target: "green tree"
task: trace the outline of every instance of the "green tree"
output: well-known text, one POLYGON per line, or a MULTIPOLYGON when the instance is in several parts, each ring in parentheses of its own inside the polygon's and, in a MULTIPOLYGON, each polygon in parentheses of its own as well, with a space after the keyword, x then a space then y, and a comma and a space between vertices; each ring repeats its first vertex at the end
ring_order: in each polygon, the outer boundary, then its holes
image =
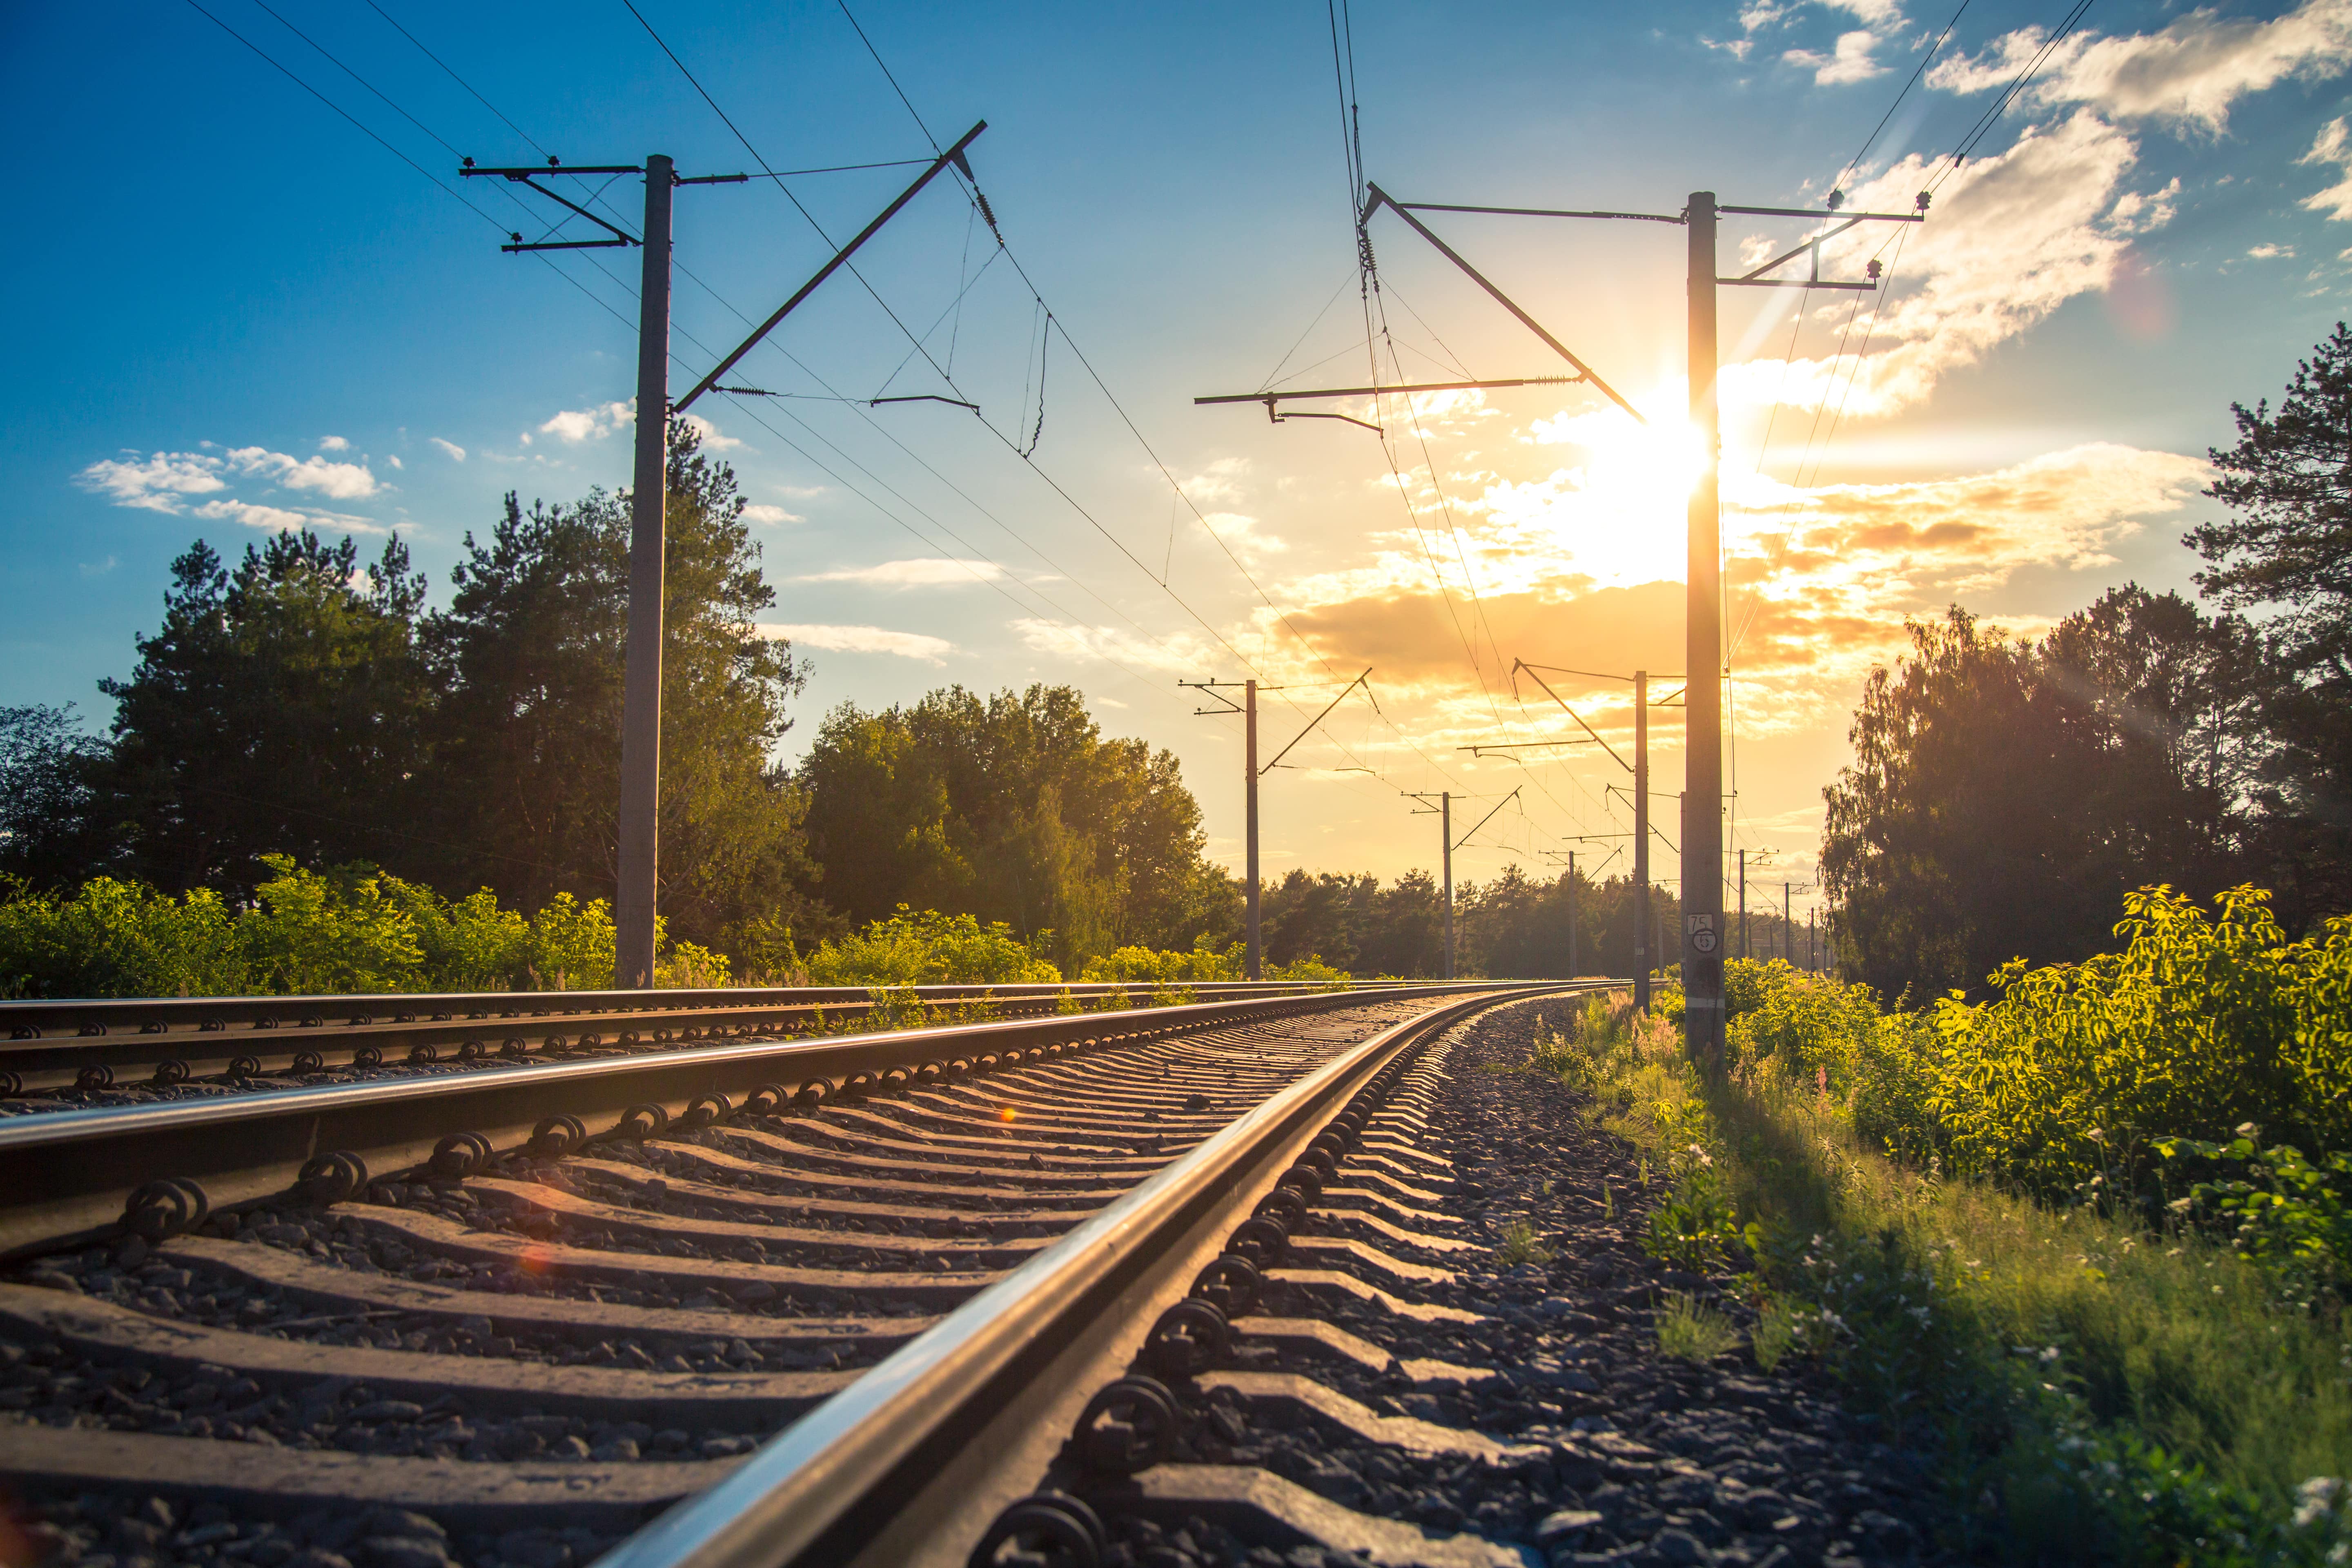
POLYGON ((819 889, 844 917, 861 924, 887 918, 900 904, 1000 921, 1024 941, 1049 941, 1053 959, 1065 973, 1078 973, 1087 958, 1126 945, 1187 947, 1201 934, 1222 941, 1234 923, 1228 879, 1203 859, 1200 813, 1173 756, 1138 741, 1103 736, 1074 688, 1036 686, 984 699, 958 686, 931 693, 915 705, 870 713, 845 704, 827 715, 797 778, 808 794, 811 849, 824 869, 819 889))
POLYGON ((91 809, 97 828, 119 843, 130 871, 165 889, 251 889, 262 877, 260 857, 277 851, 313 862, 392 858, 412 841, 404 831, 420 788, 421 730, 429 701, 413 633, 425 587, 397 536, 364 573, 351 538, 331 546, 307 529, 249 546, 234 572, 201 540, 173 563, 162 629, 136 640, 140 661, 129 679, 99 683, 117 705, 110 757, 100 773, 91 809))
POLYGON ((2084 958, 2105 944, 2113 910, 2129 888, 2166 879, 2202 895, 2219 890, 2238 870, 2246 827, 2243 782, 2261 744, 2251 711, 2263 658, 2250 628, 2232 617, 2208 617, 2187 601, 2126 585, 2062 622, 2042 643, 2010 639, 1955 606, 1939 623, 1911 623, 1912 653, 1868 678, 1850 734, 1855 758, 1829 789, 1822 865, 1843 969, 1884 994, 1924 997, 1954 989, 1981 995, 1991 972, 2016 956, 2045 963, 2084 958))
MULTIPOLYGON (((583 900, 609 891, 614 880, 620 714, 625 649, 630 497, 596 491, 576 505, 520 509, 513 495, 487 542, 467 534, 449 609, 427 617, 421 635, 441 696, 430 733, 441 856, 434 879, 446 887, 492 879, 538 906, 564 892, 583 900)), ((667 479, 660 905, 679 937, 722 943, 730 931, 801 909, 800 884, 813 879, 802 850, 803 796, 772 753, 790 727, 788 705, 806 679, 785 641, 764 634, 755 617, 773 601, 732 469, 707 457, 692 426, 674 420, 667 479)))
POLYGON ((2321 916, 2352 904, 2352 334, 2341 321, 2308 359, 2299 363, 2279 405, 2231 404, 2239 440, 2209 455, 2219 477, 2205 493, 2232 510, 2230 519, 2196 527, 2183 540, 2208 563, 2196 580, 2203 591, 2229 608, 2258 608, 2278 668, 2265 688, 2261 718, 2270 749, 2261 763, 2255 795, 2261 813, 2258 870, 2278 890, 2280 915, 2289 930, 2309 930, 2321 916))
POLYGON ((99 830, 93 808, 98 799, 97 784, 110 753, 109 746, 79 727, 71 706, 33 705, 0 708, 0 874, 18 878, 37 888, 56 889, 72 884, 111 860, 115 848, 99 830))

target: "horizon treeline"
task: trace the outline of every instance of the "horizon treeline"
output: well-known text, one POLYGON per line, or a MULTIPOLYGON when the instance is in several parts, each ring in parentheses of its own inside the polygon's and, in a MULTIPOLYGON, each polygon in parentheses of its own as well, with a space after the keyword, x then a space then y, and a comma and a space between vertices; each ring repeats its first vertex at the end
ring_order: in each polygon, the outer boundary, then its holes
MULTIPOLYGON (((208 890, 234 911, 299 868, 358 887, 374 870, 456 904, 484 889, 519 911, 612 896, 630 525, 628 493, 594 490, 574 503, 521 505, 511 492, 485 538, 468 531, 440 608, 396 535, 373 559, 304 530, 271 535, 232 563, 200 539, 173 562, 159 630, 138 637, 131 672, 99 684, 115 709, 107 734, 89 735, 70 707, 0 709, 0 893, 70 896, 98 877, 177 896, 208 890)), ((1223 950, 1242 935, 1243 900, 1237 880, 1205 858, 1201 810, 1171 752, 1103 732, 1068 685, 982 695, 953 686, 879 711, 843 704, 826 713, 797 769, 770 760, 794 723, 806 667, 756 618, 774 601, 733 473, 677 422, 667 472, 661 910, 673 940, 730 956, 739 977, 786 973, 820 943, 890 918, 900 906, 1001 923, 1068 976, 1118 949, 1223 950)), ((1442 972, 1443 906, 1432 875, 1416 870, 1385 886, 1367 874, 1293 874, 1265 897, 1268 962, 1318 959, 1351 972, 1420 976, 1442 972)), ((1513 867, 1493 883, 1457 889, 1464 973, 1567 973, 1566 880, 1535 883, 1513 867)), ((1629 883, 1579 881, 1584 965, 1631 962, 1629 883)))

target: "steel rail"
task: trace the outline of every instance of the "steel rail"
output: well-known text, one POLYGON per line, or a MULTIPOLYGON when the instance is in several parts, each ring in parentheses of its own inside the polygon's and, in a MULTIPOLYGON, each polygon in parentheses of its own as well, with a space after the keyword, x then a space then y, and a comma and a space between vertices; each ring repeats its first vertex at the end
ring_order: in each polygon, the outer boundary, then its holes
MULTIPOLYGON (((1110 982, 1069 984, 940 985, 877 988, 809 987, 634 991, 43 1001, 0 1004, 0 1027, 14 1038, 0 1040, 0 1096, 41 1088, 110 1088, 122 1072, 147 1069, 163 1085, 205 1076, 246 1078, 274 1072, 486 1056, 517 1057, 581 1047, 663 1045, 708 1037, 715 1031, 804 1032, 866 1016, 875 1006, 876 988, 912 998, 930 1013, 982 1004, 1015 1017, 1052 1011, 1066 994, 1081 1002, 1134 994, 1135 988, 1110 982)), ((1198 1002, 1299 994, 1318 988, 1311 983, 1178 982, 1171 987, 1198 1002)))
POLYGON ((735 1474, 656 1520, 600 1560, 597 1568, 777 1568, 782 1564, 961 1564, 1003 1507, 1038 1486, 1092 1391, 1126 1369, 1158 1312, 1181 1297, 1192 1274, 1221 1250, 1225 1237, 1334 1118, 1402 1056, 1456 1020, 1499 1002, 1591 985, 1567 982, 1496 989, 1440 1005, 1362 1043, 1243 1116, 971 1300, 764 1446, 735 1474))
POLYGON ((1394 999, 1492 988, 1492 982, 1402 985, 836 1037, 688 1048, 506 1070, 440 1075, 19 1116, 0 1122, 0 1261, 131 1231, 159 1241, 226 1207, 290 1196, 331 1204, 362 1191, 371 1180, 454 1161, 460 1175, 490 1156, 524 1148, 553 1153, 602 1139, 642 1137, 675 1122, 700 1126, 743 1110, 818 1102, 848 1087, 883 1089, 946 1079, 1081 1047, 1144 1039, 1394 999), (467 1155, 465 1134, 481 1141, 467 1155))

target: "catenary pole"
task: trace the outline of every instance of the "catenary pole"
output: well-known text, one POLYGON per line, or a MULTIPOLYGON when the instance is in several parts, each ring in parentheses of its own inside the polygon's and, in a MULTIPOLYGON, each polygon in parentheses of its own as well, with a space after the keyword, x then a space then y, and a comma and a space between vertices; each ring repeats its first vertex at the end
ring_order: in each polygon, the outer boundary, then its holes
POLYGON ((1721 1064, 1723 1049, 1722 938, 1723 923, 1720 577, 1718 469, 1717 259, 1718 216, 1714 192, 1692 192, 1686 211, 1689 420, 1699 466, 1687 504, 1686 611, 1686 802, 1682 846, 1682 970, 1688 1048, 1694 1059, 1709 1068, 1721 1064))
POLYGON ((1579 973, 1579 959, 1577 919, 1576 852, 1571 850, 1569 854, 1568 889, 1569 957, 1569 978, 1573 979, 1579 973))
POLYGON ((1793 964, 1793 929, 1791 918, 1792 900, 1791 884, 1784 879, 1783 924, 1781 937, 1782 957, 1793 964))
POLYGON ((1742 959, 1752 959, 1753 955, 1750 943, 1749 913, 1746 897, 1747 848, 1738 849, 1738 901, 1740 955, 1742 959))
POLYGON ((1261 903, 1261 879, 1259 837, 1259 770, 1257 763, 1257 683, 1254 678, 1244 682, 1245 757, 1245 844, 1247 978, 1254 982, 1262 979, 1261 903))
POLYGON ((673 161, 655 153, 646 159, 629 594, 622 734, 616 920, 617 981, 623 988, 645 988, 653 984, 656 928, 661 706, 666 527, 665 519, 673 161))
POLYGON ((1646 670, 1635 670, 1633 678, 1634 771, 1634 852, 1633 862, 1634 999, 1637 1009, 1646 1014, 1651 1007, 1653 990, 1651 973, 1654 959, 1651 948, 1651 885, 1649 832, 1649 773, 1647 738, 1646 670))
POLYGON ((1451 866, 1452 842, 1450 826, 1450 792, 1441 792, 1441 816, 1443 882, 1444 910, 1444 977, 1450 981, 1455 975, 1455 915, 1451 866))

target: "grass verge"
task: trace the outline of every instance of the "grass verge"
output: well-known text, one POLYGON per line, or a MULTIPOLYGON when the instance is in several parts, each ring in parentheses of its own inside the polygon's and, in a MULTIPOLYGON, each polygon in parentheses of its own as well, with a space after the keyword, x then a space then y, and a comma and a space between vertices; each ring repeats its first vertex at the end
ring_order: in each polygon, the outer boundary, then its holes
MULTIPOLYGON (((1895 1443, 1939 1455, 1947 1485, 1948 1547, 1977 1560, 2022 1563, 2314 1564, 2352 1562, 2352 1521, 2340 1479, 2352 1467, 2352 1334, 2336 1312, 2282 1304, 2264 1278, 2226 1248, 2192 1233, 2162 1234, 2086 1207, 2049 1209, 1991 1186, 1901 1165, 1868 1148, 1827 1086, 1761 1068, 1710 1080, 1687 1067, 1675 1022, 1635 1015, 1624 995, 1592 999, 1568 1029, 1540 1033, 1530 1065, 1592 1095, 1602 1124, 1644 1149, 1649 1182, 1663 1185, 1649 1246, 1682 1265, 1744 1264, 1762 1311, 1749 1348, 1768 1370, 1792 1357, 1818 1357, 1842 1382, 1849 1405, 1895 1443)), ((1660 1315, 1662 1351, 1697 1354, 1709 1331, 1687 1300, 1660 1315)))

